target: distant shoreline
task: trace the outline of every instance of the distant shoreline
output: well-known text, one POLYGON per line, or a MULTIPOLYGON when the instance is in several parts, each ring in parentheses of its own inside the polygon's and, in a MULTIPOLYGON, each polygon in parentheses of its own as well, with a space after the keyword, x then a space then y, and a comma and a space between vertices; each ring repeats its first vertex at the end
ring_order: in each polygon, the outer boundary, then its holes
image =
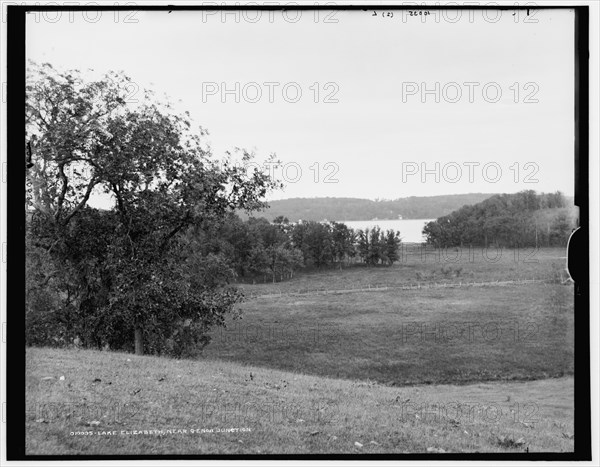
MULTIPOLYGON (((270 221, 282 216, 292 222, 300 220, 317 221, 329 220, 340 222, 344 219, 355 219, 351 222, 373 221, 376 217, 378 222, 382 222, 398 220, 412 220, 435 219, 448 214, 466 205, 473 205, 491 197, 492 193, 465 193, 467 194, 423 197, 410 197, 393 200, 374 200, 359 198, 327 197, 301 198, 290 198, 282 200, 270 200, 266 209, 253 213, 251 217, 263 217, 270 221)), ((244 213, 240 213, 240 217, 245 218, 244 213)))

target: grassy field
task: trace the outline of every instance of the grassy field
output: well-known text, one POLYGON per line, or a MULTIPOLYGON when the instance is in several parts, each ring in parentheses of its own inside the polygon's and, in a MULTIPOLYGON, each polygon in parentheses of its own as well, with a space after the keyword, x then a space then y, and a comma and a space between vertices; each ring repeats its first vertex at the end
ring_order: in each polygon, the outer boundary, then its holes
MULTIPOLYGON (((515 380, 540 379, 571 374, 573 369, 573 290, 570 284, 540 283, 522 285, 340 293, 327 295, 317 294, 290 295, 295 289, 312 290, 327 286, 333 289, 364 287, 368 284, 397 285, 413 281, 416 272, 429 277, 444 264, 415 262, 387 268, 355 268, 304 275, 287 282, 252 286, 265 292, 283 289, 282 295, 250 299, 243 306, 242 318, 228 321, 227 328, 213 331, 213 341, 203 352, 207 358, 233 361, 279 369, 336 378, 371 380, 390 385, 465 383, 492 380, 515 380)), ((538 251, 536 264, 514 262, 514 251, 503 255, 504 260, 496 263, 478 261, 464 265, 464 273, 478 280, 511 280, 536 277, 551 279, 564 263, 558 248, 538 251)), ((446 282, 460 283, 465 278, 453 277, 446 282)))
POLYGON ((444 385, 396 388, 365 381, 346 381, 216 361, 184 361, 111 352, 28 348, 27 353, 27 424, 26 445, 28 454, 229 454, 310 453, 519 452, 569 452, 573 450, 573 380, 569 377, 527 382, 484 383, 458 386, 444 385))
POLYGON ((321 270, 315 269, 305 273, 301 271, 293 279, 282 282, 258 282, 254 284, 238 284, 248 295, 297 293, 301 292, 334 290, 381 286, 400 286, 409 284, 450 283, 538 279, 543 280, 554 280, 565 277, 564 269, 566 265, 565 248, 541 248, 537 250, 532 248, 495 250, 492 246, 486 250, 479 248, 462 248, 445 250, 437 249, 424 249, 417 245, 403 245, 400 261, 390 267, 384 266, 368 267, 357 264, 342 270, 326 268, 321 270), (461 269, 458 275, 452 272, 461 269))
POLYGON ((524 286, 350 293, 327 296, 266 298, 253 300, 245 305, 243 319, 229 322, 228 328, 213 332, 213 341, 204 351, 206 358, 234 361, 273 368, 337 378, 372 380, 393 385, 446 383, 458 383, 502 379, 538 379, 569 374, 573 371, 573 315, 571 286, 536 284, 524 286))

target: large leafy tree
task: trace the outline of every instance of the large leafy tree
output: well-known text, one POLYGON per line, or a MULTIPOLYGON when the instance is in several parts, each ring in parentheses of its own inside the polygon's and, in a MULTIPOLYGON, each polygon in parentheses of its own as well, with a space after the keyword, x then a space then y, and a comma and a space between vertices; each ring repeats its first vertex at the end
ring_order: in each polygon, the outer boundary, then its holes
MULTIPOLYGON (((64 308, 72 310, 69 318, 78 338, 83 338, 85 344, 130 348, 134 342, 136 353, 169 351, 161 345, 198 334, 216 324, 222 324, 224 315, 241 299, 241 293, 228 285, 234 274, 222 256, 202 253, 202 247, 189 236, 190 229, 220 223, 235 209, 256 210, 265 206, 264 196, 278 184, 259 170, 249 173, 243 167, 253 156, 241 150, 238 162, 231 156, 218 163, 202 143, 203 130, 193 132, 189 114, 175 114, 168 103, 163 105, 147 90, 141 103, 126 102, 130 81, 126 75, 111 73, 98 81, 85 81, 78 71, 61 72, 48 65, 29 64, 26 108, 27 148, 27 175, 26 206, 29 226, 28 253, 51 259, 54 270, 37 279, 59 289, 64 308), (90 197, 103 196, 107 204, 106 211, 89 208, 90 197)), ((28 312, 36 312, 29 299, 28 312)))

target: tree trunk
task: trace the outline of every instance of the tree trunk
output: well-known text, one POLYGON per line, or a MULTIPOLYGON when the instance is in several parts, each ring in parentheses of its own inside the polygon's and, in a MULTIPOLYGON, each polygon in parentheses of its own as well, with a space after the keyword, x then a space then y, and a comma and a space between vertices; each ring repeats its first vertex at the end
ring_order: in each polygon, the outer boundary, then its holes
POLYGON ((138 355, 142 355, 144 354, 143 343, 143 330, 141 326, 137 325, 135 328, 135 354, 138 355))

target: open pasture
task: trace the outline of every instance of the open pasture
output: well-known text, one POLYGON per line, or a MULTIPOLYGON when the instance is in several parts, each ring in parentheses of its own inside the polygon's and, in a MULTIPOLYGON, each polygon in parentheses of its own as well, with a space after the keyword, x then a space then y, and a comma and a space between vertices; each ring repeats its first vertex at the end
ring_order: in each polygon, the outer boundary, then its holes
POLYGON ((368 287, 388 287, 436 283, 454 283, 532 280, 565 282, 567 277, 566 270, 566 250, 561 248, 540 248, 504 249, 473 247, 438 249, 411 244, 401 246, 400 261, 391 266, 368 267, 360 264, 344 265, 342 270, 335 268, 312 269, 298 272, 292 280, 273 283, 269 281, 250 284, 241 282, 238 286, 245 291, 248 297, 270 294, 302 293, 346 289, 358 289, 368 287))
POLYGON ((206 358, 219 359, 335 378, 370 380, 392 385, 459 383, 492 380, 519 380, 548 378, 573 373, 573 322, 572 287, 558 284, 530 284, 525 286, 433 289, 350 293, 329 295, 266 297, 252 300, 244 305, 243 318, 229 321, 226 328, 213 331, 213 339, 203 352, 206 358))

